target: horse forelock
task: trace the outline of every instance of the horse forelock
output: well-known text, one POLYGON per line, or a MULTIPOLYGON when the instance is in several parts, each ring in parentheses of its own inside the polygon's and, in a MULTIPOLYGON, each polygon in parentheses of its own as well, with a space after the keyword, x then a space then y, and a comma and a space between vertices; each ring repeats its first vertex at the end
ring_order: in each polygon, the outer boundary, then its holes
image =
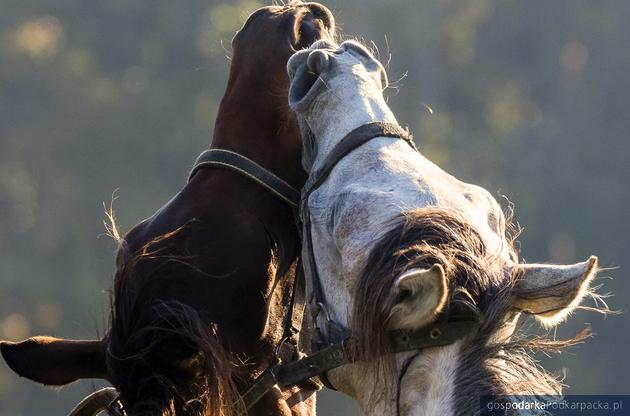
MULTIPOLYGON (((455 414, 471 414, 477 412, 479 404, 469 398, 488 394, 558 394, 562 388, 556 378, 541 368, 530 354, 537 351, 557 351, 581 341, 588 335, 584 332, 566 341, 556 341, 543 337, 532 337, 518 330, 513 337, 497 337, 501 330, 505 328, 513 314, 510 291, 519 277, 514 273, 506 273, 504 265, 496 255, 488 252, 480 234, 459 214, 436 207, 427 207, 405 212, 374 246, 355 286, 351 329, 358 339, 360 359, 374 366, 377 378, 388 382, 378 384, 379 389, 386 385, 385 397, 391 397, 398 371, 395 354, 388 354, 387 322, 396 300, 394 287, 397 277, 410 268, 428 268, 435 264, 441 264, 447 274, 449 293, 447 306, 437 319, 446 320, 455 316, 475 319, 478 324, 458 345, 460 354, 453 380, 454 388, 453 407, 455 414)), ((512 243, 508 241, 512 260, 516 264, 518 257, 512 243)))
POLYGON ((481 312, 489 295, 497 291, 506 279, 503 269, 497 261, 496 257, 488 254, 482 238, 472 225, 458 214, 449 210, 435 207, 425 207, 405 212, 393 222, 394 226, 385 233, 374 246, 369 255, 354 289, 354 311, 352 319, 352 326, 359 336, 365 337, 365 353, 371 357, 384 351, 376 350, 370 351, 370 348, 380 348, 387 344, 383 329, 387 326, 391 310, 396 301, 395 283, 398 277, 406 271, 413 268, 429 268, 435 264, 440 264, 444 269, 449 281, 449 296, 447 310, 441 315, 471 315, 476 318, 481 312), (367 341, 375 339, 382 341, 378 343, 367 341))

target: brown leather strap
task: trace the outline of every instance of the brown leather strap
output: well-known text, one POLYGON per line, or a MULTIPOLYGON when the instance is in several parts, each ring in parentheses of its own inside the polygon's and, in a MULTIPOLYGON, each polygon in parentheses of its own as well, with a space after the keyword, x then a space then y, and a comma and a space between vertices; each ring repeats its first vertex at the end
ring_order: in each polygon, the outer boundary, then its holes
POLYGON ((275 375, 271 368, 267 368, 256 380, 253 385, 241 394, 241 399, 247 411, 249 410, 268 393, 272 390, 277 383, 275 375))
MULTIPOLYGON (((294 362, 280 365, 275 371, 278 384, 283 387, 288 387, 296 384, 301 381, 326 372, 346 364, 357 362, 357 341, 353 336, 339 343, 332 344, 311 355, 294 362)), ((389 353, 416 351, 426 348, 449 345, 461 339, 476 329, 478 325, 475 321, 465 320, 467 321, 449 321, 433 323, 414 331, 408 331, 398 330, 389 332, 389 353)))
POLYGON ((346 135, 333 149, 322 167, 315 172, 312 172, 302 190, 302 197, 307 196, 320 186, 328 177, 338 162, 351 152, 371 140, 379 137, 399 138, 404 140, 415 150, 417 150, 413 141, 411 134, 406 130, 401 128, 398 124, 382 122, 372 122, 363 125, 355 129, 346 135))
POLYGON ((194 164, 188 179, 190 181, 199 169, 211 167, 229 169, 255 182, 291 206, 297 209, 300 199, 300 192, 294 188, 282 179, 252 160, 235 152, 224 149, 209 149, 200 154, 194 164))

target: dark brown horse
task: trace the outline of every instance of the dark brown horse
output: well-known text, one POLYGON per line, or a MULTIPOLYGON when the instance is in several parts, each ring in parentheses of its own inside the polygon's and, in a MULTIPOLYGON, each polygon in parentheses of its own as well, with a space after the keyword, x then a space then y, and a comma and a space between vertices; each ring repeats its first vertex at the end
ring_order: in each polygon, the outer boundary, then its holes
MULTIPOLYGON (((121 393, 121 400, 128 414, 179 415, 228 415, 239 407, 236 391, 245 387, 268 366, 283 333, 283 319, 287 312, 300 244, 292 207, 248 178, 226 169, 200 169, 179 193, 151 217, 139 224, 121 239, 114 287, 110 329, 103 340, 77 341, 38 336, 19 343, 1 342, 2 355, 10 367, 20 375, 47 385, 62 385, 84 378, 108 379, 121 393)), ((334 20, 329 10, 319 4, 294 1, 287 5, 265 7, 253 13, 233 40, 233 57, 228 84, 218 113, 211 147, 232 150, 253 160, 298 189, 306 178, 300 164, 301 147, 297 123, 287 105, 288 80, 284 66, 292 53, 323 37, 330 37, 334 30, 334 20)), ((256 415, 314 414, 314 391, 295 389, 283 392, 276 388, 249 411, 256 415)))

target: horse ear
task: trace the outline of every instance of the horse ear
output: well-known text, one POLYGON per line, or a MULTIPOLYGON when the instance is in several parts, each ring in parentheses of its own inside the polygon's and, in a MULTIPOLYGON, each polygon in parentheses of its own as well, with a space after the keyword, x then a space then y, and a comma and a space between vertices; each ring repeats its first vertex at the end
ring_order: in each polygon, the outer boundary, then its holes
POLYGON ((571 265, 558 265, 526 264, 516 266, 519 277, 513 290, 513 306, 518 310, 535 315, 538 320, 545 326, 553 326, 563 321, 579 304, 586 293, 591 282, 597 271, 597 257, 591 256, 587 261, 571 265))
POLYGON ((416 329, 432 321, 443 308, 446 302, 448 291, 446 273, 441 265, 436 264, 428 269, 412 269, 399 276, 395 285, 396 293, 396 300, 390 314, 388 329, 416 329))
POLYGON ((105 360, 106 342, 97 340, 91 341, 68 340, 58 339, 50 337, 37 336, 18 343, 10 342, 0 342, 0 351, 5 361, 12 370, 21 376, 46 385, 64 385, 80 379, 89 378, 107 379, 107 368, 105 360))
POLYGON ((389 87, 389 83, 387 73, 384 69, 381 72, 381 86, 383 90, 387 89, 389 87))

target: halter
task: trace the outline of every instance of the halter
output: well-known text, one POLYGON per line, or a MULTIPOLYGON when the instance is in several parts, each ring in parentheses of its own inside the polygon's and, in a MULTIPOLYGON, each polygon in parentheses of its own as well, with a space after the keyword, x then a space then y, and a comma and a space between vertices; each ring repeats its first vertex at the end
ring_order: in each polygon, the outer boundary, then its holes
MULTIPOLYGON (((403 139, 415 152, 417 150, 410 134, 397 124, 381 122, 372 122, 361 126, 350 132, 334 147, 324 165, 311 175, 303 188, 300 211, 303 230, 303 242, 305 246, 303 259, 306 273, 312 284, 313 291, 310 306, 316 328, 316 335, 321 349, 313 355, 302 360, 306 365, 299 362, 287 364, 284 370, 311 376, 317 374, 327 387, 334 389, 326 375, 327 371, 356 361, 356 340, 349 329, 331 319, 326 306, 327 304, 315 260, 312 237, 310 211, 308 205, 309 196, 326 181, 337 164, 346 156, 354 150, 373 139, 384 137, 403 139), (326 333, 322 332, 318 325, 318 317, 323 310, 326 323, 326 333)), ((430 347, 449 345, 464 337, 475 323, 469 320, 437 322, 412 331, 398 330, 389 331, 389 349, 391 353, 415 351, 430 347)))
MULTIPOLYGON (((299 261, 287 316, 285 317, 283 338, 276 349, 270 366, 258 376, 252 385, 241 393, 241 402, 248 410, 277 385, 286 388, 298 385, 318 391, 324 385, 335 390, 326 375, 327 371, 358 361, 358 342, 349 329, 331 319, 326 306, 326 302, 314 257, 308 197, 324 183, 338 162, 354 150, 373 139, 383 137, 403 139, 412 149, 417 150, 410 134, 395 123, 373 122, 361 126, 349 133, 333 149, 327 162, 309 177, 302 191, 302 195, 288 183, 250 159, 235 152, 223 149, 210 149, 202 152, 195 162, 189 176, 189 182, 200 169, 213 167, 229 169, 255 182, 293 208, 299 207, 306 255, 299 261), (309 301, 316 332, 318 350, 309 356, 302 356, 298 349, 298 338, 302 325, 305 303, 305 273, 310 280, 313 290, 312 297, 309 301), (284 363, 281 357, 284 345, 291 345, 295 360, 284 363), (326 320, 327 330, 325 335, 318 326, 318 316, 323 310, 326 320)), ((423 348, 449 345, 464 337, 475 323, 469 320, 436 322, 413 331, 399 330, 388 331, 389 351, 393 353, 416 351, 404 364, 397 383, 397 414, 400 414, 399 399, 402 379, 413 360, 423 348)), ((113 415, 122 414, 115 389, 107 388, 98 391, 81 402, 70 415, 92 415, 99 411, 107 410, 113 415)))

